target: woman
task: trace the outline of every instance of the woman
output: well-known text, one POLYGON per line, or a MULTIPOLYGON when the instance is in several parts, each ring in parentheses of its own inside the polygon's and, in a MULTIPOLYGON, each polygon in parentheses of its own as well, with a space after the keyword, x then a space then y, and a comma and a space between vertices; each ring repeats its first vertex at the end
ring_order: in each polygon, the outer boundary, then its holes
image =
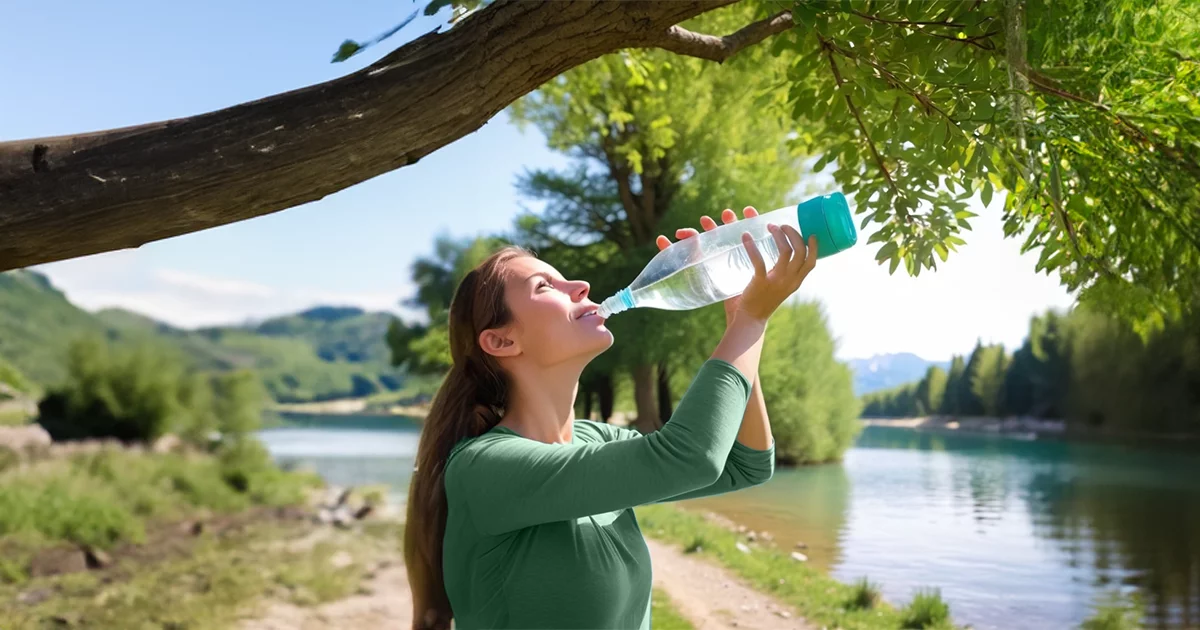
MULTIPOLYGON (((773 473, 774 443, 756 376, 767 319, 816 265, 815 238, 806 246, 795 228, 770 226, 781 257, 769 271, 748 233, 742 239, 756 272, 741 297, 726 301, 727 329, 662 430, 648 434, 572 417, 579 376, 588 362, 611 346, 613 339, 589 298, 587 282, 565 280, 555 269, 518 248, 508 248, 488 258, 462 280, 451 303, 449 329, 453 365, 435 397, 423 429, 409 495, 405 542, 406 563, 414 600, 414 628, 460 628, 650 628, 651 561, 632 508, 643 504, 718 494, 765 482, 773 473)), ((721 217, 727 225, 737 219, 730 209, 721 217)), ((707 231, 717 226, 710 217, 700 221, 707 231)), ((683 229, 676 238, 695 236, 697 230, 683 229)), ((660 235, 657 246, 664 249, 671 241, 660 235)))

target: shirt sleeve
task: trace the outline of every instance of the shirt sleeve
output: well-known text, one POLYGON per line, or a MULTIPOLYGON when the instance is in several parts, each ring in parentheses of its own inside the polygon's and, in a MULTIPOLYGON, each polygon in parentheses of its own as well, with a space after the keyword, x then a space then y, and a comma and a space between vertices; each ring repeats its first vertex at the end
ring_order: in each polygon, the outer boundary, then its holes
MULTIPOLYGON (((734 441, 720 477, 713 484, 655 501, 656 502, 667 502, 712 496, 743 489, 764 483, 772 478, 775 465, 775 445, 774 440, 766 450, 755 449, 734 441)), ((643 434, 637 431, 605 424, 601 432, 605 434, 606 439, 615 440, 635 439, 643 434)))
POLYGON ((751 382, 733 365, 717 358, 706 360, 665 426, 653 433, 616 441, 579 444, 549 444, 512 435, 485 435, 452 453, 446 466, 445 485, 451 508, 463 504, 476 528, 484 534, 495 535, 538 524, 567 520, 651 503, 713 485, 723 476, 751 391, 751 382))

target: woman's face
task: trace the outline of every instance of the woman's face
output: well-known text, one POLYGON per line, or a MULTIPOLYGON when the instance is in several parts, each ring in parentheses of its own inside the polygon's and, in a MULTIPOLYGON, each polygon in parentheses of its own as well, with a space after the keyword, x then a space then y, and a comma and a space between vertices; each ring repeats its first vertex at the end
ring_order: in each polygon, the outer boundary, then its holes
POLYGON ((553 365, 578 358, 591 359, 608 349, 613 343, 612 333, 604 326, 604 320, 595 314, 598 306, 588 298, 589 286, 587 282, 566 280, 554 267, 533 257, 519 257, 507 262, 506 299, 514 321, 501 332, 511 344, 506 352, 494 352, 486 345, 497 341, 481 338, 484 348, 501 356, 523 355, 542 365, 553 365))

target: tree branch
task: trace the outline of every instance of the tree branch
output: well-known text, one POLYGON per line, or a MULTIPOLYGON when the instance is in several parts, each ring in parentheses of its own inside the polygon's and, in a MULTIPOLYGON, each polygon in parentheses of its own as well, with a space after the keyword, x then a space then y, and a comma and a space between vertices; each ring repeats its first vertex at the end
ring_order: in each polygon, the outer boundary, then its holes
MULTIPOLYGON (((889 186, 893 191, 897 191, 895 183, 888 168, 871 139, 859 112, 848 94, 842 94, 856 121, 865 141, 868 145, 889 186)), ((844 83, 843 79, 833 57, 833 51, 828 41, 821 36, 820 40, 825 51, 839 90, 844 83)))
MULTIPOLYGON (((121 129, 49 138, 0 142, 0 271, 125 248, 269 214, 316 200, 379 175, 408 165, 475 131, 511 103, 565 71, 611 52, 663 37, 674 25, 735 0, 532 2, 497 0, 443 33, 430 33, 392 52, 373 65, 340 78, 201 115, 121 129)), ((752 32, 730 41, 732 49, 746 46, 752 32)))
POLYGON ((1074 102, 1087 105, 1101 112, 1112 116, 1121 126, 1134 135, 1136 140, 1153 147, 1168 156, 1174 158, 1187 171, 1200 178, 1200 166, 1176 147, 1168 145, 1156 140, 1137 125, 1124 116, 1116 112, 1108 105, 1086 98, 1049 84, 1035 72, 1031 71, 1025 74, 1032 86, 1041 92, 1074 102))
POLYGON ((939 26, 955 28, 965 28, 964 24, 952 22, 922 21, 895 20, 868 14, 855 10, 850 12, 868 21, 872 21, 896 25, 913 27, 920 26, 939 26))
POLYGON ((905 92, 917 102, 924 110, 926 114, 939 113, 948 121, 956 127, 959 127, 958 123, 934 103, 931 98, 909 86, 897 77, 881 63, 873 59, 860 57, 841 47, 832 41, 828 41, 828 46, 834 51, 843 56, 856 62, 863 61, 877 70, 885 82, 895 88, 905 92))
POLYGON ((770 36, 790 29, 794 24, 791 11, 784 11, 772 17, 748 25, 731 34, 721 37, 694 32, 675 25, 666 30, 661 36, 648 38, 641 47, 657 48, 678 54, 700 58, 721 63, 741 50, 758 43, 770 36))

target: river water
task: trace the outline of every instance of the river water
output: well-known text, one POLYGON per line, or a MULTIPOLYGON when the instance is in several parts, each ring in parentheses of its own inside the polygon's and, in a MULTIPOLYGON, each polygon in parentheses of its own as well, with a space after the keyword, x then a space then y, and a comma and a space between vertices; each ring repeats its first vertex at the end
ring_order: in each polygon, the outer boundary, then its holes
MULTIPOLYGON (((1143 598, 1153 628, 1200 628, 1200 457, 1189 453, 1119 446, 922 433, 906 429, 867 427, 841 464, 780 470, 768 484, 742 492, 685 502, 686 507, 715 511, 758 531, 769 531, 786 550, 801 542, 812 562, 847 582, 865 576, 879 584, 890 603, 903 604, 917 588, 939 587, 956 621, 976 628, 1065 629, 1079 626, 1102 598, 1118 592, 1143 598)), ((287 426, 264 430, 261 438, 280 462, 310 466, 335 485, 386 483, 393 487, 393 498, 402 502, 413 464, 420 424, 400 418, 289 416, 287 426)))

